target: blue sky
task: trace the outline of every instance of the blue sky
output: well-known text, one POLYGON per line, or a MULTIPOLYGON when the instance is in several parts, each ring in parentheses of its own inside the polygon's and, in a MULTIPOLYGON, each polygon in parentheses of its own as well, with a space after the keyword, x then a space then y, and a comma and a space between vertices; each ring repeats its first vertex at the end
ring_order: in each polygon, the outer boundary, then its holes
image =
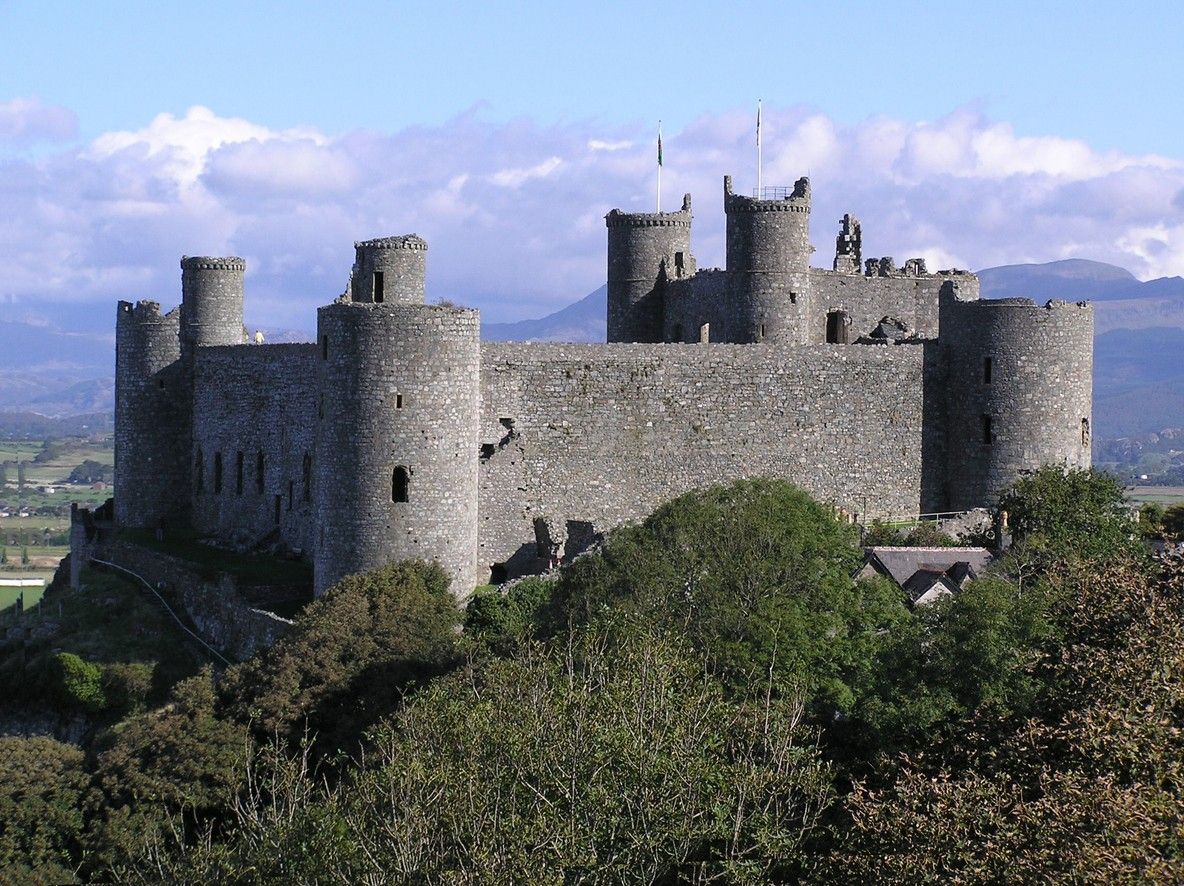
POLYGON ((577 8, 558 3, 0 3, 0 192, 10 219, 0 223, 0 302, 52 321, 69 305, 102 307, 118 297, 174 301, 180 253, 239 251, 250 261, 248 310, 278 325, 312 326, 312 308, 337 294, 348 272, 352 239, 417 230, 431 242, 429 294, 469 301, 495 320, 539 315, 581 296, 604 280, 603 213, 612 207, 648 208, 652 191, 652 135, 657 118, 664 120, 668 204, 685 188, 696 195, 695 248, 702 266, 722 262, 719 180, 726 173, 753 178, 752 116, 757 97, 766 103, 765 183, 786 183, 806 172, 814 178, 816 264, 827 265, 838 214, 859 213, 871 251, 968 266, 1086 256, 1122 264, 1144 278, 1184 272, 1184 95, 1179 88, 1184 11, 1171 3, 596 3, 577 8))

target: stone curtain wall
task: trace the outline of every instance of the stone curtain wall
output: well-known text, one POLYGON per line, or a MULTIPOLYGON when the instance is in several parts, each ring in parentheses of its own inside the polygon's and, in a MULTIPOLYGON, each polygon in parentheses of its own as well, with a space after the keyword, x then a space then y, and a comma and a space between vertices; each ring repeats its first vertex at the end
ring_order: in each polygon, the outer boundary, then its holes
POLYGON ((196 471, 197 452, 200 448, 205 490, 198 492, 194 482, 193 527, 200 532, 213 534, 226 541, 251 544, 276 530, 288 547, 308 552, 312 550, 312 488, 306 501, 303 486, 304 455, 314 460, 314 433, 317 411, 315 384, 316 346, 309 343, 210 347, 198 349, 195 368, 194 448, 189 460, 192 471, 196 471), (259 450, 265 455, 263 492, 258 491, 256 469, 259 450), (215 454, 221 453, 222 471, 221 492, 215 492, 215 454), (241 495, 237 486, 237 453, 243 452, 243 479, 241 495), (279 524, 275 519, 276 495, 280 497, 279 524))
POLYGON ((934 439, 922 435, 927 406, 926 347, 921 345, 790 347, 714 345, 577 345, 488 343, 482 345, 482 394, 478 571, 507 563, 509 575, 537 567, 534 520, 546 517, 553 537, 599 531, 648 515, 658 504, 691 489, 759 475, 788 478, 820 498, 861 514, 917 513, 933 478, 923 476, 923 459, 940 469, 940 458, 929 458, 934 439))

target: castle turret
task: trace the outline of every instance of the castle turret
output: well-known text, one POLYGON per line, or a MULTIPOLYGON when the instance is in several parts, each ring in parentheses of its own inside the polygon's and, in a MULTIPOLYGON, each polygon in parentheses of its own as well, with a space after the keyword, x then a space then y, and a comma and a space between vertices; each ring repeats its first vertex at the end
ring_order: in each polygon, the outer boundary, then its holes
POLYGON ((691 222, 691 197, 686 193, 681 210, 674 212, 644 213, 625 213, 614 208, 606 217, 608 232, 608 296, 607 341, 612 342, 659 342, 663 340, 664 289, 667 281, 688 277, 695 273, 695 262, 690 250, 691 222))
POLYGON ((320 595, 341 577, 400 559, 436 560, 453 578, 453 593, 462 598, 474 588, 477 546, 478 440, 480 397, 479 313, 474 310, 422 305, 341 301, 318 310, 318 415, 314 499, 318 536, 314 541, 315 590, 320 595))
POLYGON ((243 310, 245 261, 238 257, 182 257, 181 357, 184 364, 191 365, 196 347, 212 345, 242 344, 244 339, 243 310))
POLYGON ((810 244, 809 239, 810 190, 808 178, 799 178, 792 190, 765 189, 775 194, 775 198, 747 197, 733 193, 731 176, 724 178, 724 206, 726 214, 726 264, 732 297, 731 328, 726 331, 726 340, 741 343, 764 341, 799 343, 823 340, 825 329, 811 330, 807 323, 810 292, 809 275, 810 244))
POLYGON ((1052 301, 1041 307, 1025 298, 980 300, 962 298, 955 282, 945 285, 940 296, 941 355, 946 368, 947 509, 957 510, 993 504, 999 493, 1025 472, 1056 463, 1087 469, 1091 462, 1093 310, 1088 304, 1052 301))
POLYGON ((188 449, 184 442, 187 432, 185 401, 179 371, 179 310, 161 316, 159 303, 146 301, 133 304, 120 301, 117 311, 115 393, 115 519, 119 526, 131 528, 156 528, 163 520, 182 518, 188 499, 188 449))
POLYGON ((425 272, 427 243, 416 234, 375 239, 355 243, 356 257, 351 276, 351 297, 354 302, 373 303, 423 304, 425 300, 425 272))

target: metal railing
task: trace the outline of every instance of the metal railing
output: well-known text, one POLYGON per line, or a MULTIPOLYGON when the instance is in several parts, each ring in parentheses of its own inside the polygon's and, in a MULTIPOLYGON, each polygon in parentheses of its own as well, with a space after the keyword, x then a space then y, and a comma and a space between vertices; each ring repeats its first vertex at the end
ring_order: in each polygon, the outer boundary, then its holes
POLYGON ((754 189, 753 196, 756 199, 769 200, 788 199, 794 195, 794 188, 785 186, 767 186, 754 189))

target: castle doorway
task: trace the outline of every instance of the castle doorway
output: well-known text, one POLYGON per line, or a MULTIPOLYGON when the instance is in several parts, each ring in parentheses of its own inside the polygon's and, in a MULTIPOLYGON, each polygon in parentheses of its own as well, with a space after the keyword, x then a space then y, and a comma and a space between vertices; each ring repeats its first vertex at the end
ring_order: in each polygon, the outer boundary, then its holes
POLYGON ((834 343, 847 344, 850 321, 846 311, 832 311, 827 314, 826 333, 826 343, 834 343))

